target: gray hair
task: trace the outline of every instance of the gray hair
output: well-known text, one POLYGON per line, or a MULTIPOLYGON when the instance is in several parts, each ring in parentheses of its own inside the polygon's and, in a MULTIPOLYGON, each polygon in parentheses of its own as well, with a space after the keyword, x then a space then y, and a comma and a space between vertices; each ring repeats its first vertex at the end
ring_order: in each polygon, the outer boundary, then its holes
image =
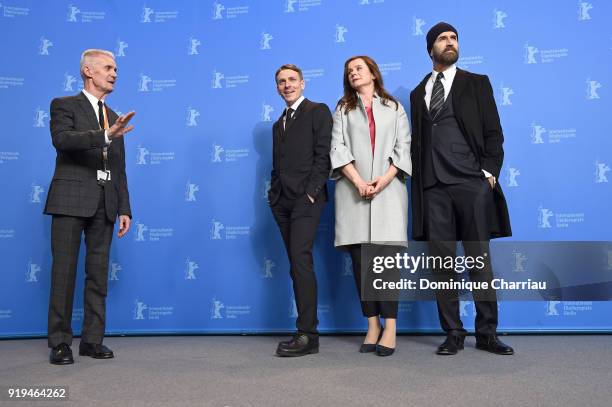
POLYGON ((80 74, 83 80, 85 80, 84 71, 85 65, 91 64, 91 59, 96 56, 105 55, 115 59, 114 55, 111 51, 100 49, 87 49, 82 53, 80 61, 80 74))

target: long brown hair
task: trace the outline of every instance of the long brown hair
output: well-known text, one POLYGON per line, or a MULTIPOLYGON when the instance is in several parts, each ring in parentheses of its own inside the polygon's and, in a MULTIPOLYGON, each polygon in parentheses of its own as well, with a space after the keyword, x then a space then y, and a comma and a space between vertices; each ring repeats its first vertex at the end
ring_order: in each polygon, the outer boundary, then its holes
POLYGON ((337 105, 345 109, 345 114, 352 110, 356 109, 358 101, 357 91, 351 86, 348 76, 348 66, 351 61, 358 59, 362 59, 374 77, 374 83, 375 91, 381 99, 381 103, 387 107, 389 101, 395 102, 396 111, 398 108, 398 102, 394 97, 385 90, 381 73, 375 61, 371 57, 360 55, 362 56, 354 56, 350 58, 345 62, 344 67, 343 83, 344 93, 343 97, 339 101, 337 105))

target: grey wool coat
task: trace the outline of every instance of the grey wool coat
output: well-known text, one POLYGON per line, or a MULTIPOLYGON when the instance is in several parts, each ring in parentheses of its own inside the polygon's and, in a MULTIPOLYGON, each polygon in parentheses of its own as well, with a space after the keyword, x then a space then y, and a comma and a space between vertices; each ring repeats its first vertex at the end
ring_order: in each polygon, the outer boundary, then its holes
POLYGON ((376 133, 374 154, 372 154, 367 115, 364 105, 359 98, 357 108, 346 113, 343 108, 337 107, 334 116, 330 156, 332 167, 332 179, 337 181, 335 191, 335 246, 368 243, 407 245, 408 209, 408 192, 406 186, 406 177, 412 175, 412 166, 410 153, 411 133, 406 113, 402 105, 389 101, 386 106, 376 94, 372 103, 376 133), (385 189, 371 200, 362 199, 354 185, 341 173, 341 168, 352 161, 363 180, 369 181, 386 173, 391 163, 399 169, 398 174, 385 189))

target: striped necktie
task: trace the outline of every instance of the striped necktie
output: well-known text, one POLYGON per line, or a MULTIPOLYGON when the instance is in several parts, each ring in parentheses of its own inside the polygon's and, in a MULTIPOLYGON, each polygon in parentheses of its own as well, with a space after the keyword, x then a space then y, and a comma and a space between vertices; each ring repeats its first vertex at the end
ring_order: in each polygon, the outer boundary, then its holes
POLYGON ((443 73, 440 72, 437 76, 432 90, 432 94, 430 102, 430 114, 432 118, 435 118, 441 109, 444 102, 444 89, 443 85, 441 81, 444 77, 443 73))

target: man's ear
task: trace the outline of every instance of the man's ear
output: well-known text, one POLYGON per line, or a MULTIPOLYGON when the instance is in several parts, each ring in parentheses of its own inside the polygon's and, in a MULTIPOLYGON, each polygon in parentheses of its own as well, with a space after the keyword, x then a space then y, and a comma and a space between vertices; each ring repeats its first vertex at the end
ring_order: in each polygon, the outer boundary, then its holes
POLYGON ((83 74, 85 77, 85 79, 92 77, 91 72, 91 67, 88 65, 84 65, 82 70, 83 74))

